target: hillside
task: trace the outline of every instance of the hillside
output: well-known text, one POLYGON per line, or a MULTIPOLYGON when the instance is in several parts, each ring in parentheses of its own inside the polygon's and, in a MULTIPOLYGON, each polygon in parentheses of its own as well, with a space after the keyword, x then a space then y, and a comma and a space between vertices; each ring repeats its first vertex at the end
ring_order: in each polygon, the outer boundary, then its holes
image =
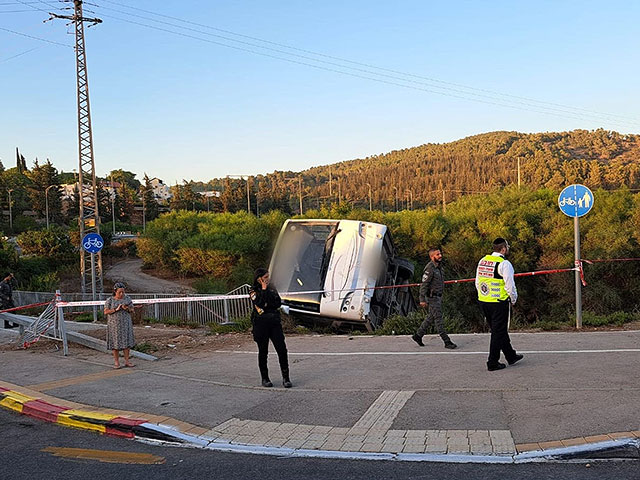
MULTIPOLYGON (((532 189, 544 187, 556 189, 571 183, 584 183, 593 189, 640 188, 640 135, 623 135, 610 131, 599 129, 594 131, 576 130, 568 132, 530 134, 500 131, 481 134, 444 144, 427 144, 360 159, 356 159, 330 165, 316 167, 300 172, 276 172, 253 179, 253 190, 258 192, 262 212, 288 203, 294 213, 298 208, 299 186, 296 175, 302 175, 302 193, 305 210, 332 201, 344 200, 368 208, 370 184, 373 208, 388 210, 406 207, 413 201, 413 207, 417 208, 442 201, 443 191, 447 202, 466 193, 491 191, 506 185, 517 183, 517 165, 520 158, 522 185, 532 189)), ((222 200, 231 211, 246 205, 246 194, 243 190, 244 182, 227 180, 226 190, 224 180, 216 179, 209 182, 209 186, 221 188, 227 192, 222 200)), ((255 206, 255 192, 252 200, 255 206)))

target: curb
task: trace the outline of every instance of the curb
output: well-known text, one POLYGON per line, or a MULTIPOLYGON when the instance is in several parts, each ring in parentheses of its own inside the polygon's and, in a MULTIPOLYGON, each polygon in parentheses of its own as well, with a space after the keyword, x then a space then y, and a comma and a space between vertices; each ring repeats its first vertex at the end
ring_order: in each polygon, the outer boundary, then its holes
POLYGON ((290 457, 427 462, 458 463, 490 463, 511 464, 518 463, 629 459, 640 460, 640 438, 623 438, 572 446, 526 451, 509 455, 483 455, 427 453, 395 453, 325 450, 266 446, 231 442, 220 437, 215 430, 209 430, 166 417, 98 408, 69 402, 5 382, 0 382, 0 406, 36 419, 64 426, 93 431, 102 434, 146 442, 226 452, 244 453, 290 457))

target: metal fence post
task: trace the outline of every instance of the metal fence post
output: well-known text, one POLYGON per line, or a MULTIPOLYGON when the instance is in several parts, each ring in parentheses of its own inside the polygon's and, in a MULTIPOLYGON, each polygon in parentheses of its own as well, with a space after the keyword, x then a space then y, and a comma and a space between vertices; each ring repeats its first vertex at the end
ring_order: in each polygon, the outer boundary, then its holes
POLYGON ((187 320, 190 321, 191 321, 192 317, 192 302, 189 302, 188 300, 186 307, 187 305, 187 320))
MULTIPOLYGON (((159 303, 155 302, 157 303, 154 303, 154 316, 157 322, 158 321, 160 320, 159 309, 159 303)), ((153 298, 155 299, 159 298, 157 294, 154 294, 153 298)))
POLYGON ((226 323, 230 322, 229 321, 229 316, 228 301, 226 298, 223 300, 224 314, 224 318, 226 323))

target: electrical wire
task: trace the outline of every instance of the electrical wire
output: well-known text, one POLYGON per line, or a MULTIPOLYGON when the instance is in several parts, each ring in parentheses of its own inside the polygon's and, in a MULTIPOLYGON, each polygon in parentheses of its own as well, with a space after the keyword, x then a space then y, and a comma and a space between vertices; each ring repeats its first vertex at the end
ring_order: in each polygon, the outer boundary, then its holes
POLYGON ((29 53, 41 47, 35 47, 28 50, 12 56, 2 59, 0 59, 0 63, 3 63, 10 60, 21 56, 29 53))
POLYGON ((5 27, 0 27, 0 30, 17 35, 44 42, 51 44, 67 47, 73 48, 73 45, 63 43, 49 40, 20 32, 4 28, 5 27))
MULTIPOLYGON (((115 5, 188 24, 264 43, 342 62, 374 69, 399 75, 420 79, 464 89, 471 92, 458 92, 460 93, 475 94, 473 92, 479 92, 493 96, 499 96, 527 102, 573 110, 596 115, 601 115, 635 121, 639 121, 635 117, 591 110, 558 103, 537 100, 532 98, 502 93, 486 89, 477 88, 457 83, 449 82, 429 77, 422 76, 351 60, 295 47, 288 45, 234 32, 187 20, 131 6, 110 0, 101 0, 104 2, 115 5)), ((90 4, 104 9, 109 8, 94 3, 90 4)), ((137 17, 158 22, 157 20, 139 16, 137 17)), ((445 88, 432 85, 430 87, 441 88, 445 88)), ((267 48, 263 46, 257 46, 260 48, 267 48)), ((118 11, 122 14, 127 12, 118 11)), ((233 41, 239 41, 232 39, 227 39, 233 41)), ((287 52, 280 52, 287 54, 287 52)))
MULTIPOLYGON (((467 95, 479 95, 462 92, 452 93, 435 90, 432 88, 445 88, 430 85, 429 88, 423 88, 401 82, 419 83, 393 77, 394 81, 373 77, 369 75, 381 75, 374 72, 364 71, 367 75, 326 67, 305 61, 297 60, 259 51, 253 49, 225 43, 165 28, 107 14, 100 12, 102 16, 148 28, 229 48, 305 66, 353 77, 370 80, 376 82, 440 95, 508 108, 533 112, 549 115, 582 120, 603 121, 620 126, 629 127, 629 122, 623 122, 616 120, 600 118, 594 115, 567 111, 554 111, 548 107, 537 105, 527 105, 532 108, 510 104, 503 100, 490 97, 486 99, 480 98, 471 98, 467 95)), ((351 67, 337 66, 342 69, 351 67)), ((196 33, 207 33, 195 30, 196 33)), ((316 59, 306 59, 317 62, 316 59)))

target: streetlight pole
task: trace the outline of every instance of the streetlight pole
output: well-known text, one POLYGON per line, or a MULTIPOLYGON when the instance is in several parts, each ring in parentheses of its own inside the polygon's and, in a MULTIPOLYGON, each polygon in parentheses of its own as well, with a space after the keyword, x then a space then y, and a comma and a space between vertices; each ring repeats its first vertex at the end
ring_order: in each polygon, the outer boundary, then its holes
POLYGON ((45 188, 45 198, 46 218, 46 227, 48 231, 49 229, 49 215, 48 196, 48 190, 56 185, 51 185, 45 188))
POLYGON ((409 194, 410 204, 410 210, 414 209, 413 208, 413 193, 411 189, 407 189, 405 193, 407 193, 409 194))
POLYGON ((11 233, 13 233, 12 218, 12 206, 11 191, 12 193, 13 189, 8 189, 9 210, 10 229, 11 233))
POLYGON ((304 214, 303 213, 302 191, 302 177, 301 174, 298 178, 299 182, 299 203, 300 215, 304 214))
POLYGON ((147 232, 146 231, 146 205, 145 196, 143 192, 142 198, 143 212, 142 210, 143 218, 143 233, 147 232))
POLYGON ((227 178, 237 178, 241 179, 241 180, 246 178, 247 201, 247 211, 250 215, 251 212, 250 201, 249 176, 247 175, 227 175, 227 178))
POLYGON ((369 210, 372 211, 372 194, 371 185, 368 183, 365 184, 368 186, 369 196, 369 210))
POLYGON ((115 238, 116 231, 115 210, 115 197, 116 193, 115 186, 113 181, 113 177, 111 174, 111 190, 110 194, 112 215, 112 234, 115 238))

